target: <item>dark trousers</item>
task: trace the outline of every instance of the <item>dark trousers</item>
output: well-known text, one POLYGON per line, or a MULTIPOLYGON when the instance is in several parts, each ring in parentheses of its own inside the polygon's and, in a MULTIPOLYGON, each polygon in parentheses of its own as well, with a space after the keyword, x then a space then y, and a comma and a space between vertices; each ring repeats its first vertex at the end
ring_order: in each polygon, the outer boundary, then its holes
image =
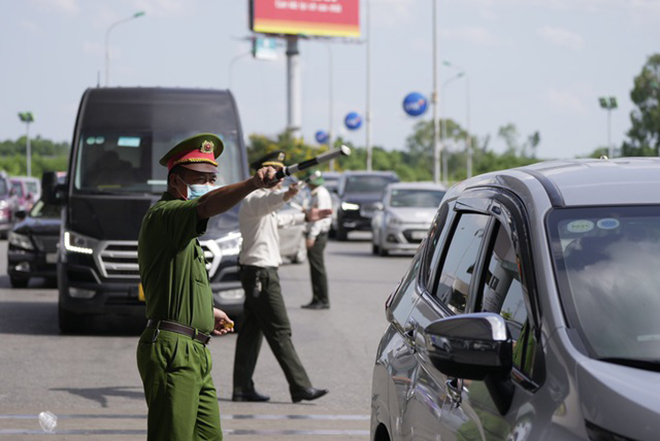
POLYGON ((233 376, 233 393, 246 393, 254 390, 253 376, 262 341, 264 335, 268 343, 283 371, 289 385, 290 392, 299 392, 312 386, 293 345, 291 328, 281 291, 277 268, 262 268, 251 266, 242 266, 240 274, 242 285, 245 292, 244 321, 238 335, 236 346, 233 376))
POLYGON ((312 303, 318 303, 329 304, 328 289, 328 285, 324 259, 324 252, 328 238, 328 233, 322 233, 317 236, 313 247, 309 248, 307 252, 310 267, 310 271, 313 294, 312 303))

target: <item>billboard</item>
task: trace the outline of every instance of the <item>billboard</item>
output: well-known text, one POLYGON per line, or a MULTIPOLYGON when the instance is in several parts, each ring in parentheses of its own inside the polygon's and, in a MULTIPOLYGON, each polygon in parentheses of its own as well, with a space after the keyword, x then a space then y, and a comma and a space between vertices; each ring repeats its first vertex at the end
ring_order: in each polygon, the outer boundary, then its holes
POLYGON ((251 0, 250 7, 251 30, 260 33, 300 35, 335 37, 360 37, 359 10, 359 0, 251 0))

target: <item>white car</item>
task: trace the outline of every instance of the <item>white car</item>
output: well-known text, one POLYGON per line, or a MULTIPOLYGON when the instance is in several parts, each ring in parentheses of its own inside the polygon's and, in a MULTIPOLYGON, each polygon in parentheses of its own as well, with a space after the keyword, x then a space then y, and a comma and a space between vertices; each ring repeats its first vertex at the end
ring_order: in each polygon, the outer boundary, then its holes
POLYGON ((371 223, 372 237, 372 254, 388 255, 391 251, 398 251, 415 252, 422 241, 426 236, 438 207, 446 192, 446 188, 440 184, 417 182, 401 182, 389 184, 384 191, 382 202, 378 203, 371 223))

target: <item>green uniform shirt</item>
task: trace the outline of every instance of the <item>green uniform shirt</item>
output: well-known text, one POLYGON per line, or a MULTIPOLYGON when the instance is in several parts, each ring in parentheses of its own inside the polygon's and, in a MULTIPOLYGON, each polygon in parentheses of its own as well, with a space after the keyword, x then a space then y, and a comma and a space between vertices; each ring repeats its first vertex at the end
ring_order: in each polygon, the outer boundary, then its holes
POLYGON ((164 193, 162 198, 148 210, 143 220, 138 242, 138 256, 139 270, 146 300, 146 318, 157 320, 171 320, 195 328, 201 332, 210 333, 214 327, 213 298, 205 266, 204 254, 197 238, 205 232, 208 219, 198 220, 196 209, 199 199, 187 200, 176 199, 168 193, 164 193))

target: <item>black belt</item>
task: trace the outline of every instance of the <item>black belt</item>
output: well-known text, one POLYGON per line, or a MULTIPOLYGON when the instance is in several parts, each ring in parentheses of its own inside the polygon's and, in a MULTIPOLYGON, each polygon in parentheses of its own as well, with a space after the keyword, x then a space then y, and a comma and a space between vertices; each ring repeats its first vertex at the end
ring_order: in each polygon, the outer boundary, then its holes
POLYGON ((156 339, 159 331, 163 330, 172 332, 187 336, 206 345, 211 340, 211 336, 197 331, 193 328, 176 322, 164 320, 158 320, 148 319, 146 327, 156 329, 157 333, 154 337, 154 342, 156 339))

